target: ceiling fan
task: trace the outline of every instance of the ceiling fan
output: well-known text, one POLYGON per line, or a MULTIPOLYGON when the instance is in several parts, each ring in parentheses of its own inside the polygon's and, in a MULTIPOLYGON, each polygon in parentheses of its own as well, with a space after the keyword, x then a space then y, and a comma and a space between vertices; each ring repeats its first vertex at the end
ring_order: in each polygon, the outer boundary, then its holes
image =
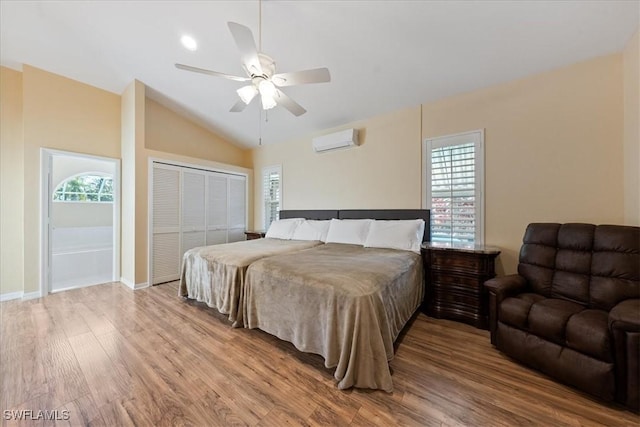
POLYGON ((178 68, 184 70, 211 75, 237 81, 245 82, 250 81, 251 83, 236 90, 240 98, 229 111, 234 112, 241 112, 259 94, 263 109, 267 110, 279 105, 283 107, 296 116, 303 115, 307 111, 278 88, 282 87, 314 83, 330 82, 330 71, 326 68, 319 68, 287 73, 275 74, 275 63, 272 58, 257 49, 251 30, 247 27, 234 22, 228 22, 229 29, 241 54, 241 62, 248 77, 235 76, 219 72, 181 64, 174 64, 178 68))

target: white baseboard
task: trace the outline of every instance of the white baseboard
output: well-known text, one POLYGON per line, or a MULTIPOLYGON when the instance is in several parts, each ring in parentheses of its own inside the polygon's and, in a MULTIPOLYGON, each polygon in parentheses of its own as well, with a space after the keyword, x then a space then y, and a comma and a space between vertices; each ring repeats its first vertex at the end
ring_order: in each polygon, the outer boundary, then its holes
POLYGON ((39 298, 42 296, 40 292, 41 291, 34 291, 36 292, 23 293, 22 298, 22 300, 27 300, 39 298))
POLYGON ((148 282, 142 282, 144 283, 139 283, 135 285, 135 290, 137 290, 147 288, 150 286, 148 282))
POLYGON ((122 277, 121 277, 119 281, 123 284, 129 288, 133 290, 135 289, 135 285, 133 283, 126 279, 122 277))
POLYGON ((136 284, 122 277, 121 276, 120 281, 122 283, 129 288, 133 290, 137 290, 149 287, 149 286, 148 282, 144 282, 136 284))
POLYGON ((22 290, 17 292, 12 292, 1 294, 0 295, 0 302, 18 299, 22 298, 23 294, 22 290))

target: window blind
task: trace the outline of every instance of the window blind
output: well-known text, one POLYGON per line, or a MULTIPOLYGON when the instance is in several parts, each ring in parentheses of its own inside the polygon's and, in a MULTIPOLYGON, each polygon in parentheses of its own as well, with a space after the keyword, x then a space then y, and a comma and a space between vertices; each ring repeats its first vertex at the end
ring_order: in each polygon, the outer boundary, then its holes
POLYGON ((476 194, 475 143, 470 143, 433 148, 431 154, 431 207, 432 229, 432 241, 444 241, 470 243, 475 242, 476 228, 476 194))
POLYGON ((264 217, 264 229, 267 230, 273 221, 279 219, 279 213, 282 196, 281 191, 281 167, 276 166, 263 169, 263 195, 264 217))

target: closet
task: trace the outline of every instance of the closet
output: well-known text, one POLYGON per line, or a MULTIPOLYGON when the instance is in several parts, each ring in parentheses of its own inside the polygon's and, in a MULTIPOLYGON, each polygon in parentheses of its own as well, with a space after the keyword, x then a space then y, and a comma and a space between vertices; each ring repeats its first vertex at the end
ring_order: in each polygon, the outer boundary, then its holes
POLYGON ((232 242, 243 240, 246 227, 246 176, 205 170, 157 162, 153 162, 152 175, 151 252, 151 265, 152 285, 179 279, 182 257, 187 250, 195 247, 232 242))

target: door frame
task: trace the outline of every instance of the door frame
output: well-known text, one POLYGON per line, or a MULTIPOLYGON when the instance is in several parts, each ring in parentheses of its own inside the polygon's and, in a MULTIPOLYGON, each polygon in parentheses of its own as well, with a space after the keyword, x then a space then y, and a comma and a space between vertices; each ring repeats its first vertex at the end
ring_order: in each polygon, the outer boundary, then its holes
POLYGON ((41 297, 48 295, 51 291, 52 242, 51 233, 51 223, 50 219, 52 207, 52 197, 53 191, 51 179, 53 156, 64 156, 103 161, 113 163, 114 167, 113 186, 114 191, 113 212, 113 224, 112 281, 116 282, 120 280, 120 213, 121 163, 120 159, 52 149, 40 148, 40 155, 40 211, 39 234, 40 238, 39 263, 40 267, 39 292, 41 297))

